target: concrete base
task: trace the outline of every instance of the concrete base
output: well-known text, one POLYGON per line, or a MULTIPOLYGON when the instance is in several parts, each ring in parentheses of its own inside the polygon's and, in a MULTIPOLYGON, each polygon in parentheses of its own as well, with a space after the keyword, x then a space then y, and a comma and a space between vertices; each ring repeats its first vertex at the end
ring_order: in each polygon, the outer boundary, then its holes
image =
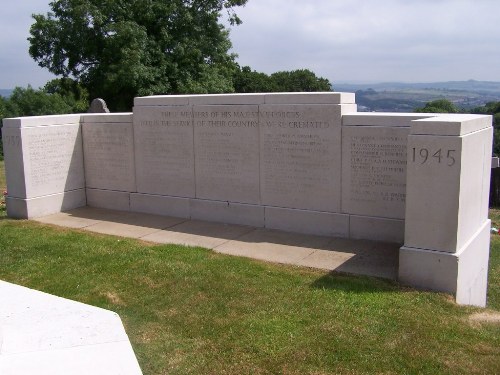
POLYGON ((277 229, 292 232, 328 236, 347 238, 349 235, 349 215, 304 210, 270 207, 265 207, 265 227, 271 229, 277 229))
POLYGON ((142 373, 119 316, 113 312, 65 299, 5 282, 0 281, 0 350, 0 375, 26 375, 30 374, 51 375, 73 374, 78 375, 90 374, 101 375, 138 375, 142 373))
POLYGON ((473 305, 482 307, 486 306, 487 278, 491 221, 487 220, 466 245, 458 253, 451 253, 405 247, 401 247, 399 258, 399 282, 416 287, 450 293, 456 295, 456 302, 460 304, 473 305))
POLYGON ((101 208, 124 211, 130 211, 130 193, 126 192, 109 190, 93 189, 86 188, 87 202, 88 206, 93 207, 101 208))
POLYGON ((166 196, 136 193, 130 193, 130 207, 131 211, 158 215, 171 216, 182 218, 190 218, 189 198, 172 197, 166 196))
POLYGON ((355 239, 365 239, 403 244, 404 242, 405 228, 405 224, 404 220, 392 219, 376 217, 350 215, 350 228, 349 237, 355 239))
POLYGON ((86 195, 84 189, 77 189, 79 190, 68 191, 63 193, 50 195, 28 199, 17 198, 6 196, 7 215, 12 218, 23 219, 28 219, 40 217, 84 206, 86 205, 86 195))
POLYGON ((227 202, 215 201, 196 199, 190 199, 190 215, 192 219, 202 220, 225 223, 229 224, 246 225, 257 227, 264 227, 264 207, 255 205, 227 202))

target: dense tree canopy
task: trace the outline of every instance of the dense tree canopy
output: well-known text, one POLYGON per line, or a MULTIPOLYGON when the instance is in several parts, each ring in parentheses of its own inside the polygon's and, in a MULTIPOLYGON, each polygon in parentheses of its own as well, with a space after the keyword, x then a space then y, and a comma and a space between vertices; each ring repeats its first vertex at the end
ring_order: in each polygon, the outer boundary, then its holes
POLYGON ((227 30, 219 22, 220 13, 227 11, 231 24, 241 23, 233 8, 246 4, 247 0, 59 0, 50 2, 51 12, 45 15, 34 15, 35 22, 30 29, 30 54, 39 64, 58 76, 73 78, 87 88, 91 98, 103 97, 111 109, 130 109, 134 96, 162 93, 199 93, 232 91, 233 87, 231 78, 236 67, 233 55, 228 52, 231 46, 227 30))
POLYGON ((459 108, 455 106, 452 102, 446 99, 439 99, 426 103, 424 107, 416 108, 414 112, 425 113, 459 113, 459 108))
POLYGON ((494 142, 493 153, 498 156, 500 156, 500 101, 498 102, 488 102, 485 106, 479 107, 474 108, 471 112, 477 114, 488 114, 493 116, 494 136, 494 142))
POLYGON ((282 71, 274 73, 270 75, 254 71, 248 66, 245 66, 240 69, 236 70, 234 77, 234 87, 236 92, 244 93, 261 92, 307 92, 332 91, 332 86, 328 79, 324 78, 318 77, 312 71, 305 69, 290 71, 282 71))

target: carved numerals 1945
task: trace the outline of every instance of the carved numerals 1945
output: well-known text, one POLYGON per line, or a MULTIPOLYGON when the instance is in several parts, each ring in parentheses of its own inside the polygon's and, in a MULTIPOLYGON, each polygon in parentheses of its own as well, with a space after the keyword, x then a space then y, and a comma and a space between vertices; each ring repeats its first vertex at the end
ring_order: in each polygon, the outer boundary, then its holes
POLYGON ((442 149, 438 149, 437 151, 426 149, 428 148, 412 148, 412 161, 422 164, 433 162, 438 164, 445 163, 449 166, 453 166, 456 162, 455 156, 456 150, 450 149, 446 150, 442 149))

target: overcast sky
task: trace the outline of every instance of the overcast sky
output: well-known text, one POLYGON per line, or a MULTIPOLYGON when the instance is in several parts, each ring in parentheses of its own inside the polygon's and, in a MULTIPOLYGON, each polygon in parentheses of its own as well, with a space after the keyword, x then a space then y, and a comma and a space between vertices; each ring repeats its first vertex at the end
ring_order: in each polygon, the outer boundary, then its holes
MULTIPOLYGON (((422 82, 475 79, 480 80, 500 81, 500 0, 248 0, 248 5, 236 10, 244 24, 231 29, 232 50, 239 55, 238 61, 242 66, 249 65, 252 69, 269 73, 281 70, 307 68, 333 82, 376 82, 389 81, 422 82)), ((43 86, 52 76, 40 67, 29 57, 27 39, 32 21, 31 13, 47 13, 49 0, 35 0, 23 1, 1 0, 0 24, 0 88, 10 88, 30 84, 35 87, 43 86)))

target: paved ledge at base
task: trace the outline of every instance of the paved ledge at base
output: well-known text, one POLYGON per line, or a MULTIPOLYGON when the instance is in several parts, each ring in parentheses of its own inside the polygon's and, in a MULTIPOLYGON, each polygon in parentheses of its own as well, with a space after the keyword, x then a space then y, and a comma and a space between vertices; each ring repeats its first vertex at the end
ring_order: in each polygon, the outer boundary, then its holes
POLYGON ((397 278, 399 245, 390 243, 344 239, 321 236, 298 234, 275 230, 186 219, 87 207, 85 207, 35 219, 39 222, 107 234, 139 239, 157 243, 171 243, 184 245, 205 247, 221 253, 286 264, 393 279, 397 278))
POLYGON ((68 374, 77 375, 138 375, 142 373, 119 316, 113 312, 51 295, 6 282, 0 280, 0 375, 64 375, 68 374))

